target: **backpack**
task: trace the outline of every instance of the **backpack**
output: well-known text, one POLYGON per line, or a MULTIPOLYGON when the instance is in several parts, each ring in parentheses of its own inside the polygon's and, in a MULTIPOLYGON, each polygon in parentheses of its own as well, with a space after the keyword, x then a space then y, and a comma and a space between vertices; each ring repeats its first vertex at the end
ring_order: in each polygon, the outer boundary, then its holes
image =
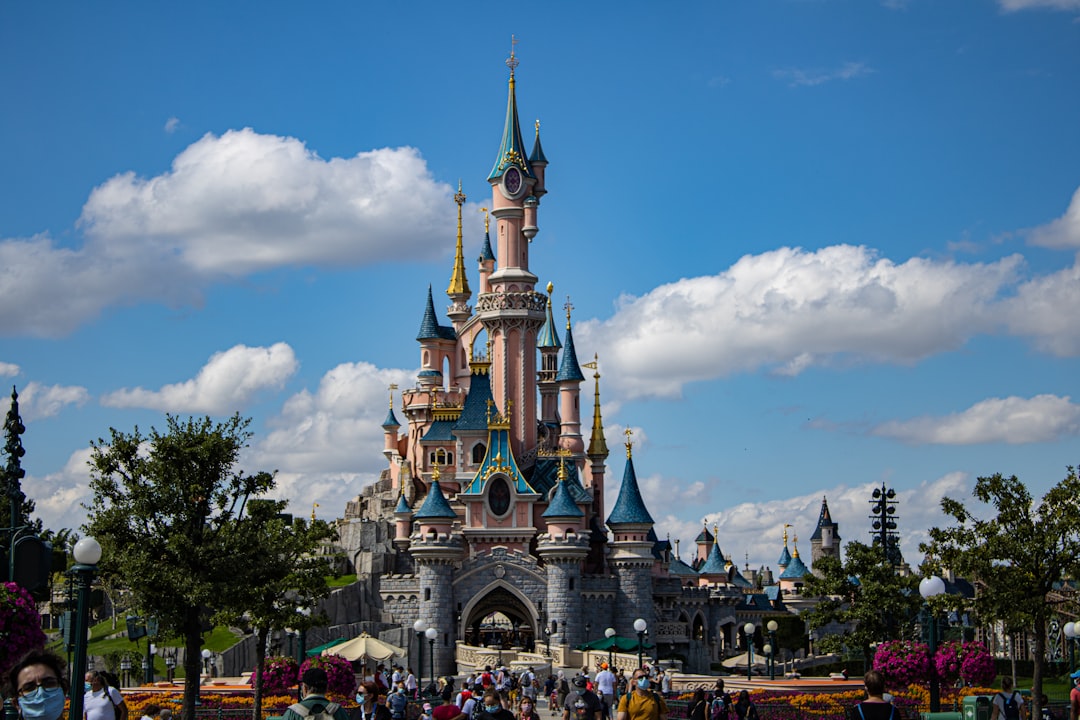
POLYGON ((320 712, 312 714, 310 709, 301 703, 294 703, 288 708, 306 720, 333 720, 333 716, 341 706, 339 704, 331 702, 326 705, 320 712))
MULTIPOLYGON (((859 716, 860 720, 866 720, 862 708, 862 704, 860 703, 855 705, 855 709, 859 716)), ((896 720, 896 708, 891 702, 887 704, 889 704, 890 708, 889 720, 896 720)))
POLYGON ((1016 699, 1016 694, 1014 691, 1011 695, 1007 696, 1003 693, 999 693, 1003 701, 1004 709, 1004 720, 1020 720, 1020 709, 1016 699))
POLYGON ((727 720, 729 713, 728 704, 723 694, 715 696, 712 701, 710 709, 710 716, 711 720, 727 720))

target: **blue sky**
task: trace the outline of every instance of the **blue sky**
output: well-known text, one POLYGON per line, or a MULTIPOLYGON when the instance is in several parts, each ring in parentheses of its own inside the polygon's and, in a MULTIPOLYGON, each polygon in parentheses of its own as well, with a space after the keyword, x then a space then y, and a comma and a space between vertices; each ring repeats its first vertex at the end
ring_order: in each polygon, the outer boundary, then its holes
POLYGON ((4 3, 0 17, 0 378, 19 387, 26 426, 25 488, 49 526, 79 526, 86 497, 88 443, 116 428, 163 426, 165 412, 254 417, 248 468, 278 470, 281 491, 298 511, 333 518, 382 467, 381 432, 389 382, 412 385, 419 359, 415 338, 429 282, 440 292, 449 280, 455 232, 453 191, 464 183, 466 258, 478 255, 489 171, 501 136, 511 33, 518 37, 518 106, 526 129, 539 117, 549 168, 530 265, 559 302, 572 301, 579 358, 599 354, 612 479, 623 475, 622 429, 635 429, 635 468, 661 533, 690 542, 705 519, 720 526, 721 548, 741 564, 776 566, 783 524, 792 523, 806 552, 822 496, 827 496, 843 538, 867 540, 869 489, 884 482, 898 490, 905 553, 911 562, 944 494, 965 498, 978 475, 1017 474, 1038 494, 1078 462, 1080 305, 1080 0, 779 0, 766 2, 472 4, 288 3, 4 3))

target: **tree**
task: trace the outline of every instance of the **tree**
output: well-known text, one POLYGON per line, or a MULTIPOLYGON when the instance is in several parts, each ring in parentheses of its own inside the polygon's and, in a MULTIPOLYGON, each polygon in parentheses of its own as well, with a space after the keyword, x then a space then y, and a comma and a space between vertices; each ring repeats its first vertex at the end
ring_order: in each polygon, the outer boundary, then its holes
POLYGON ((815 607, 801 613, 811 631, 835 622, 849 627, 843 633, 830 635, 819 640, 816 646, 828 652, 837 652, 844 645, 861 653, 865 664, 869 668, 872 659, 871 646, 878 642, 896 638, 911 628, 921 603, 916 578, 899 575, 879 544, 872 546, 853 541, 846 544, 846 558, 843 563, 836 557, 822 557, 814 563, 814 574, 804 578, 803 594, 823 598, 815 607))
POLYGON ((1000 474, 978 478, 973 493, 974 499, 993 508, 986 520, 967 509, 960 501, 946 497, 941 500, 942 511, 957 522, 954 527, 929 529, 930 543, 921 545, 920 549, 935 561, 972 581, 976 587, 975 610, 981 619, 1001 621, 1010 631, 1031 630, 1034 636, 1033 716, 1038 718, 1046 649, 1046 629, 1061 600, 1052 592, 1058 582, 1075 573, 1080 556, 1080 529, 1075 518, 1076 498, 1080 496, 1080 479, 1073 467, 1068 467, 1066 477, 1044 495, 1037 505, 1026 487, 1016 476, 1005 478, 1000 474))
POLYGON ((313 519, 310 524, 299 518, 290 522, 282 513, 286 503, 278 501, 259 500, 248 503, 248 519, 241 531, 246 538, 243 542, 263 547, 265 551, 249 556, 238 570, 237 579, 244 589, 241 601, 242 615, 232 618, 238 622, 241 618, 255 628, 257 664, 254 675, 253 719, 260 720, 267 641, 271 629, 286 627, 302 630, 326 623, 325 617, 310 612, 312 604, 329 593, 326 577, 332 572, 328 557, 315 554, 321 543, 337 537, 336 530, 326 522, 313 519))
POLYGON ((183 638, 185 682, 183 717, 193 717, 198 699, 203 622, 209 614, 233 615, 248 597, 242 584, 251 580, 247 568, 271 551, 248 530, 251 517, 244 514, 247 501, 268 493, 274 486, 274 477, 265 471, 249 475, 236 469, 240 453, 250 439, 249 421, 236 415, 218 424, 207 418, 181 421, 169 414, 165 434, 152 429, 145 438, 136 427, 131 435, 112 429, 110 439, 93 442, 90 466, 92 501, 84 531, 100 541, 103 551, 100 569, 103 575, 122 578, 131 592, 134 606, 157 619, 161 634, 183 638))

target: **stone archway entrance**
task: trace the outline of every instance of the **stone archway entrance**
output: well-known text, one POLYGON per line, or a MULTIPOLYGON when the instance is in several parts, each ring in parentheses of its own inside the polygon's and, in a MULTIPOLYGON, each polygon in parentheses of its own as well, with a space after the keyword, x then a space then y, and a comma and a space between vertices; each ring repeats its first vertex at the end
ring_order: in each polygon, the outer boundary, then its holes
POLYGON ((535 623, 531 610, 523 600, 503 585, 492 588, 467 609, 468 616, 461 618, 465 644, 483 647, 495 647, 508 650, 516 646, 530 652, 535 649, 535 623))

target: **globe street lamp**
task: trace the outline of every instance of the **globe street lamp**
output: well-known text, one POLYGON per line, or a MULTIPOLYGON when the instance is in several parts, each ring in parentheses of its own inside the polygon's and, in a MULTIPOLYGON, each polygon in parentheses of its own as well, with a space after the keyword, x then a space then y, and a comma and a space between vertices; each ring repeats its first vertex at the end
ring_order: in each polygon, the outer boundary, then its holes
POLYGON ((927 613, 929 620, 929 628, 928 641, 931 664, 930 692, 929 697, 931 713, 940 712, 940 691, 939 682, 936 671, 935 658, 937 647, 937 618, 929 603, 930 599, 945 593, 945 583, 939 576, 929 576, 921 580, 919 586, 920 595, 927 601, 927 613))
POLYGON ((423 663, 422 654, 424 633, 427 628, 427 623, 422 620, 418 619, 413 624, 413 628, 416 635, 417 645, 417 661, 416 665, 421 679, 418 690, 418 697, 422 692, 422 684, 423 663))
POLYGON ((436 639, 439 634, 438 628, 430 627, 425 630, 425 635, 428 640, 429 644, 430 661, 431 681, 432 687, 437 687, 435 677, 434 648, 436 639))
POLYGON ((647 622, 641 618, 634 620, 633 627, 638 636, 638 660, 637 664, 638 668, 643 667, 642 657, 643 655, 643 646, 644 636, 647 629, 647 622))
MULTIPOLYGON (((87 670, 87 648, 89 628, 89 599, 92 581, 102 554, 101 545, 93 538, 88 536, 78 540, 73 549, 73 555, 76 562, 72 569, 76 576, 77 588, 77 605, 75 621, 75 648, 71 668, 71 678, 73 686, 76 682, 82 682, 87 670)), ((68 718, 83 718, 83 692, 71 692, 68 718)))
POLYGON ((1072 672, 1074 665, 1074 644, 1075 640, 1080 634, 1080 630, 1075 622, 1067 622, 1063 628, 1063 632, 1067 640, 1069 655, 1069 671, 1072 672))
POLYGON ((743 628, 746 639, 746 646, 747 650, 746 654, 747 660, 747 678, 749 682, 752 678, 753 643, 752 642, 755 626, 752 622, 747 622, 743 628))
POLYGON ((775 654, 779 647, 776 641, 776 633, 779 627, 776 620, 770 620, 766 626, 769 634, 771 649, 769 653, 770 681, 775 679, 775 654))
POLYGON ((773 646, 769 643, 765 643, 762 648, 762 651, 766 658, 766 662, 769 672, 770 681, 774 679, 773 666, 773 646))
POLYGON ((610 672, 613 665, 613 655, 614 641, 610 640, 616 635, 616 631, 612 626, 605 629, 605 636, 609 641, 609 657, 608 668, 610 672))

